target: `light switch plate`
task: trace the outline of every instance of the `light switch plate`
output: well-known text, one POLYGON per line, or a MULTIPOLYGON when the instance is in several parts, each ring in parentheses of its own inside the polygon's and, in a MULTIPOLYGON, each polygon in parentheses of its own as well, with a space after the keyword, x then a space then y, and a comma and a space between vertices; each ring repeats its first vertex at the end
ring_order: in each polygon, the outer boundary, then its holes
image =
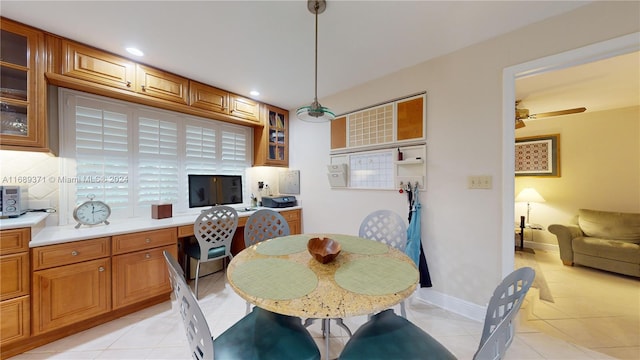
POLYGON ((479 176, 469 176, 468 179, 468 188, 471 189, 491 189, 492 187, 492 176, 488 175, 481 175, 479 176))

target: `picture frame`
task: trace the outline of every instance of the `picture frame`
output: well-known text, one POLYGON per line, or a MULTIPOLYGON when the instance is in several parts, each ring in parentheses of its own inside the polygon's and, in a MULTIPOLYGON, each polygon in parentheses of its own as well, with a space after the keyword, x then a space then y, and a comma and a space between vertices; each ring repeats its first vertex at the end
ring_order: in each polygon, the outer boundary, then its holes
POLYGON ((559 144, 560 134, 545 135, 517 138, 515 142, 515 176, 557 177, 560 177, 560 148, 559 144))

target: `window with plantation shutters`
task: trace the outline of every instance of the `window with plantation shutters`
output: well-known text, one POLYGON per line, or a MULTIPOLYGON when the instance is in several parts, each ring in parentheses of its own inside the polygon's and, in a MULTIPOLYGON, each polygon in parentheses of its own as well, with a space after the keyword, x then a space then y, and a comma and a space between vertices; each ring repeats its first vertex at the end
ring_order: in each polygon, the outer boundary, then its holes
POLYGON ((188 210, 187 195, 187 174, 212 174, 245 175, 245 170, 251 166, 251 128, 160 110, 65 89, 59 89, 64 104, 61 108, 61 127, 63 131, 63 140, 61 144, 61 157, 74 160, 65 161, 62 177, 73 180, 63 184, 61 205, 67 203, 66 207, 60 209, 61 224, 71 222, 73 208, 92 194, 98 199, 106 202, 112 207, 112 218, 149 217, 151 204, 171 203, 175 213, 188 210), (102 181, 85 181, 88 179, 97 179, 102 181))
POLYGON ((179 196, 178 124, 175 119, 159 113, 142 113, 137 116, 137 174, 136 178, 138 186, 136 202, 138 206, 162 203, 177 203, 179 196))
MULTIPOLYGON (((121 213, 130 214, 128 207, 129 201, 130 185, 128 181, 130 140, 128 129, 129 114, 127 108, 99 101, 92 101, 82 98, 77 98, 75 104, 75 115, 72 119, 71 127, 67 127, 75 138, 74 145, 71 149, 71 157, 75 159, 75 166, 70 166, 71 175, 63 177, 75 186, 73 204, 86 200, 91 194, 97 199, 108 200, 114 214, 121 213)), ((65 141, 63 145, 72 145, 65 141)))

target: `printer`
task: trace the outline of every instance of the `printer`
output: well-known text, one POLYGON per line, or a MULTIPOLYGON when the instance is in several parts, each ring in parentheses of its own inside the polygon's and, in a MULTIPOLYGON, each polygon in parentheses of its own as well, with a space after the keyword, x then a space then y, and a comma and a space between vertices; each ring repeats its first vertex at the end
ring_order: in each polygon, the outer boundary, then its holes
POLYGON ((262 196, 262 206, 272 208, 279 208, 292 207, 297 205, 297 201, 295 196, 262 196))

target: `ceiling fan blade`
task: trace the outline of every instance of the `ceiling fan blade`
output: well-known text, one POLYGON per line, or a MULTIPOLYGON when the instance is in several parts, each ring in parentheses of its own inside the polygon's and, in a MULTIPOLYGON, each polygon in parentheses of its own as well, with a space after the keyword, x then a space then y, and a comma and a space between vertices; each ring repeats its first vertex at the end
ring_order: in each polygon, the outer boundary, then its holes
POLYGON ((521 119, 516 119, 515 122, 515 129, 519 129, 524 127, 526 126, 524 121, 521 119))
POLYGON ((576 108, 557 111, 549 112, 534 114, 529 115, 529 119, 536 119, 543 118, 552 117, 571 114, 580 113, 586 111, 586 107, 579 107, 581 108, 576 108))

